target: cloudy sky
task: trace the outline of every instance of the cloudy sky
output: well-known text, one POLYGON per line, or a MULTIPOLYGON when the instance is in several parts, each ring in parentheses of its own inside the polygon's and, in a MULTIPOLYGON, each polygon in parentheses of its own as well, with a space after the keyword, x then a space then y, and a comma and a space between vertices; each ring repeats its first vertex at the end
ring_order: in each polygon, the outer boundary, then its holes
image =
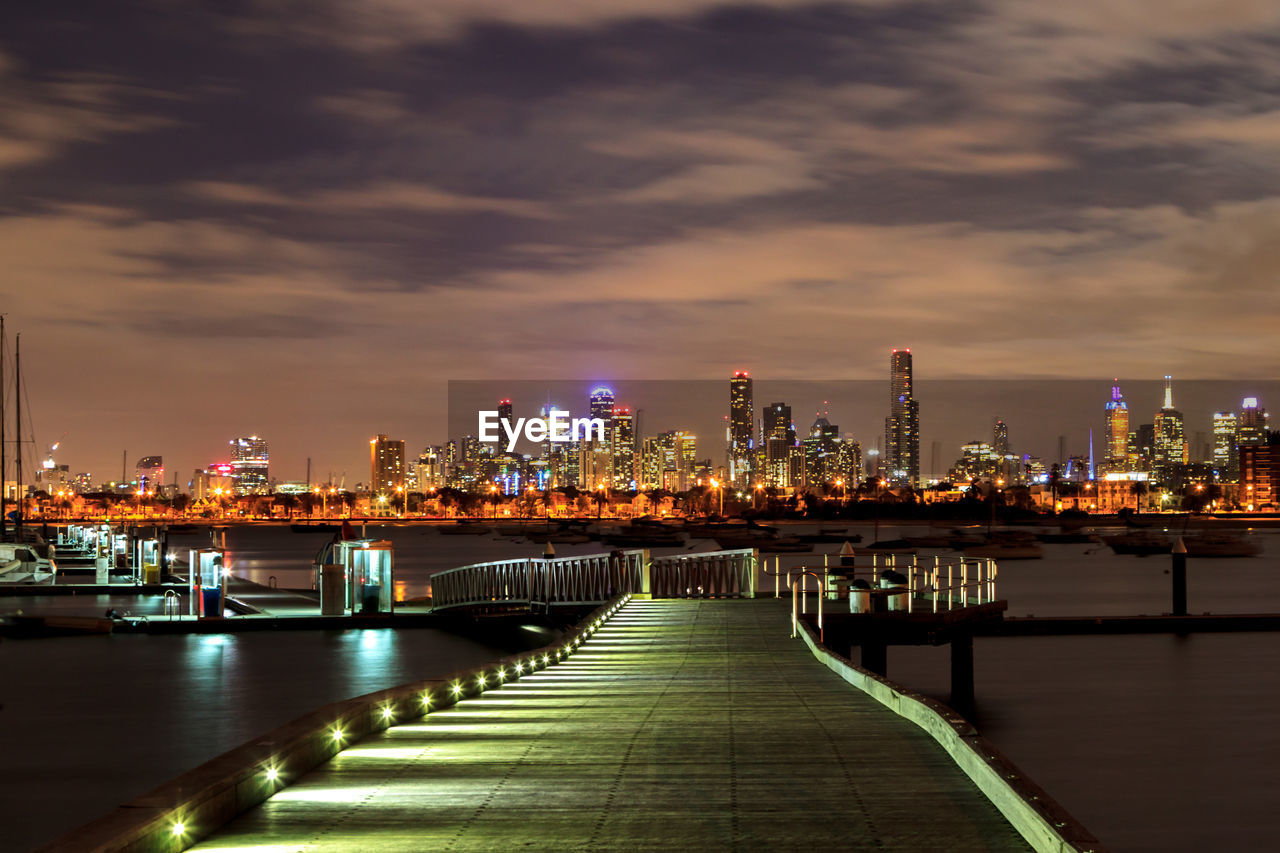
POLYGON ((60 460, 99 476, 118 473, 121 457, 160 453, 183 473, 222 456, 229 436, 257 432, 271 439, 278 476, 300 479, 308 454, 317 468, 367 477, 367 439, 374 431, 438 443, 448 378, 714 378, 744 367, 763 377, 884 378, 889 347, 911 346, 918 377, 1275 377, 1280 367, 1280 6, 1267 0, 1149 0, 720 3, 713 0, 312 0, 197 4, 152 0, 132 3, 8 4, 0 15, 0 309, 22 341, 33 421, 42 446, 68 433, 60 460))

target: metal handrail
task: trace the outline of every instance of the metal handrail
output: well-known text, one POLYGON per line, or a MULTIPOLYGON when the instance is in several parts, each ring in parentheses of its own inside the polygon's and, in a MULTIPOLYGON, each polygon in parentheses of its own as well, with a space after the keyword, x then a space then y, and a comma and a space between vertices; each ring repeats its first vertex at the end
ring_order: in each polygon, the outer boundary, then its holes
POLYGON ((818 617, 817 621, 820 642, 823 641, 823 606, 825 582, 815 571, 806 570, 799 573, 799 583, 792 586, 792 597, 793 601, 792 616, 792 629, 791 638, 798 637, 798 629, 799 615, 805 613, 805 577, 813 577, 818 586, 818 617))
POLYGON ((824 595, 830 592, 830 580, 835 575, 851 580, 866 579, 874 590, 881 587, 883 571, 891 570, 903 575, 906 581, 907 612, 915 612, 919 603, 927 603, 932 612, 948 611, 973 605, 982 605, 996 600, 997 563, 993 558, 962 558, 947 559, 939 556, 889 555, 872 555, 871 566, 832 567, 824 555, 824 566, 802 565, 788 570, 789 586, 800 574, 811 573, 820 578, 824 595))
POLYGON ((647 592, 656 598, 754 596, 759 554, 753 548, 651 557, 647 550, 623 550, 597 554, 549 558, 526 558, 492 561, 460 567, 435 574, 431 578, 433 609, 494 604, 538 605, 595 603, 619 594, 647 592))
POLYGON ((181 616, 181 602, 179 594, 173 589, 165 590, 164 615, 172 620, 176 616, 181 616), (171 601, 172 603, 172 613, 171 610, 171 601))

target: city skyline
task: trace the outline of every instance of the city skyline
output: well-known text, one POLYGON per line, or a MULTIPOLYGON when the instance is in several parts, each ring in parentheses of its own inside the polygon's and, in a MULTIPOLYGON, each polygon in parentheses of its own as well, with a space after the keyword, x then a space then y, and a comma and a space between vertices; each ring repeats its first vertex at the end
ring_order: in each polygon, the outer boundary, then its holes
POLYGON ((327 468, 358 470, 358 449, 380 430, 426 443, 423 417, 442 406, 448 377, 720 377, 745 367, 762 376, 880 380, 883 351, 910 344, 932 379, 1070 377, 1260 378, 1280 374, 1280 354, 1267 344, 1280 321, 1272 246, 1280 225, 1280 171, 1272 156, 1280 105, 1269 88, 1278 16, 1265 4, 1241 4, 1206 15, 1188 6, 1003 3, 933 6, 908 3, 631 4, 601 8, 552 1, 544 4, 316 4, 305 17, 252 4, 224 10, 78 4, 15 10, 0 37, 0 140, 2 308, 24 338, 32 415, 42 444, 66 432, 65 459, 96 474, 117 469, 119 452, 166 455, 180 471, 204 463, 232 435, 276 436, 280 470, 301 478, 307 454, 327 468))
MULTIPOLYGON (((311 483, 345 481, 349 487, 369 481, 368 449, 377 432, 403 442, 408 467, 423 450, 475 432, 475 408, 460 400, 473 398, 523 417, 540 413, 545 395, 532 389, 577 387, 580 392, 576 414, 588 414, 590 391, 604 384, 615 394, 609 405, 640 417, 639 431, 632 427, 636 440, 677 428, 699 437, 698 457, 726 465, 729 444, 726 432, 731 376, 713 380, 636 380, 608 383, 580 380, 502 380, 455 383, 469 390, 457 402, 455 416, 448 425, 440 411, 419 421, 419 425, 402 432, 373 429, 341 451, 350 462, 348 467, 331 464, 333 460, 312 456, 311 483), (665 409, 651 405, 655 396, 669 399, 665 409), (487 392, 503 388, 502 398, 487 392)), ((1115 379, 1043 382, 915 380, 915 387, 924 389, 921 481, 943 476, 965 443, 991 440, 992 422, 1000 419, 1013 452, 1056 462, 1059 437, 1065 435, 1068 455, 1086 456, 1089 429, 1095 431, 1094 457, 1100 476, 1107 464, 1106 419, 1115 379)), ((755 420, 758 433, 768 405, 776 400, 788 406, 798 438, 805 436, 817 417, 828 416, 843 436, 860 442, 863 454, 882 449, 886 382, 791 381, 760 378, 756 393, 755 420)), ((1176 381, 1178 400, 1192 400, 1185 414, 1191 459, 1211 458, 1216 414, 1227 411, 1243 416, 1248 399, 1265 410, 1268 399, 1280 399, 1280 382, 1176 381)), ((96 482, 115 481, 123 461, 130 477, 140 456, 155 455, 165 458, 165 482, 186 486, 194 470, 216 463, 232 463, 225 436, 219 438, 211 452, 188 460, 177 454, 130 453, 125 461, 117 454, 104 475, 91 471, 96 482)), ((1120 380, 1132 430, 1154 422, 1164 400, 1166 380, 1120 380)), ((280 483, 304 480, 308 453, 291 444, 297 434, 262 435, 271 447, 271 479, 280 483)), ((56 457, 72 477, 83 469, 66 462, 78 457, 59 452, 56 457)), ((559 406, 573 407, 573 394, 566 391, 553 400, 559 406)))

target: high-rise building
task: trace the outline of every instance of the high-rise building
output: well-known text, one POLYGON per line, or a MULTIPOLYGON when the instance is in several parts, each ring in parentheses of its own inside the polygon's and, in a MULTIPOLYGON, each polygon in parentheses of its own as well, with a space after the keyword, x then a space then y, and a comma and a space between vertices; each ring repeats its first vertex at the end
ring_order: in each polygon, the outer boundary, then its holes
POLYGON ((1267 411, 1259 405, 1257 397, 1247 397, 1243 399, 1238 426, 1239 433, 1238 438, 1240 445, 1265 445, 1268 441, 1269 419, 1267 411))
POLYGON ((143 457, 138 459, 135 467, 136 479, 139 490, 148 491, 156 491, 163 483, 164 477, 163 456, 156 455, 143 457))
POLYGON ((444 450, 438 446, 427 446, 419 456, 416 465, 416 482, 418 490, 425 492, 431 490, 437 489, 445 485, 446 479, 444 450))
POLYGON ((1239 475, 1238 432, 1238 421, 1234 412, 1220 412, 1213 415, 1213 438, 1212 463, 1219 482, 1233 483, 1237 481, 1239 475))
POLYGON ((1172 482, 1178 469, 1186 460, 1186 448, 1182 413, 1174 407, 1173 402, 1171 376, 1165 376, 1165 385, 1164 401, 1160 411, 1156 413, 1154 425, 1154 440, 1152 458, 1152 470, 1156 480, 1163 483, 1172 482))
POLYGON ((1264 443, 1240 445, 1240 485, 1239 498, 1241 505, 1250 511, 1266 507, 1273 508, 1280 499, 1280 433, 1271 433, 1264 443))
POLYGON ((612 450, 614 426, 613 421, 613 414, 615 407, 615 396, 613 390, 606 386, 598 386, 589 393, 589 417, 604 422, 604 440, 600 441, 593 432, 590 440, 584 442, 584 453, 591 454, 592 458, 583 465, 583 477, 589 477, 589 486, 593 488, 601 483, 612 484, 613 455, 612 450))
POLYGON ((513 406, 512 401, 508 398, 504 398, 499 401, 497 410, 499 421, 506 420, 514 427, 513 410, 513 406))
POLYGON ((1119 387, 1116 383, 1111 390, 1111 398, 1105 406, 1106 427, 1105 472, 1122 472, 1130 470, 1129 455, 1129 411, 1119 387))
POLYGON ((821 487, 845 478, 840 468, 840 448, 841 442, 838 426, 830 423, 826 417, 818 416, 802 443, 804 452, 805 471, 804 475, 805 485, 815 487, 821 487))
POLYGON ((663 484, 664 457, 662 436, 648 436, 643 439, 642 446, 639 487, 644 490, 662 488, 663 484))
POLYGON ((235 438, 230 441, 230 462, 236 496, 252 494, 266 494, 269 490, 269 453, 267 441, 254 435, 249 437, 235 438))
POLYGON ((953 483, 966 483, 976 479, 995 480, 997 475, 1000 458, 990 444, 975 440, 962 445, 962 454, 948 473, 948 479, 953 483))
POLYGON ((650 462, 660 477, 659 487, 672 492, 683 492, 690 488, 696 467, 696 436, 683 430, 672 430, 657 435, 653 448, 661 460, 655 464, 650 462))
POLYGON ((850 434, 846 434, 839 444, 837 464, 837 479, 845 490, 850 490, 855 488, 861 483, 862 459, 861 445, 850 434))
POLYGON ((1002 459, 1010 454, 1010 450, 1008 430, 1007 424, 1001 419, 996 419, 993 426, 993 441, 991 446, 994 453, 1002 459))
POLYGON ((370 441, 371 460, 370 493, 376 496, 391 496, 398 487, 403 488, 405 468, 405 444, 403 440, 391 440, 386 435, 380 434, 370 441))
POLYGON ((613 488, 623 490, 630 490, 636 488, 637 475, 635 471, 636 447, 633 416, 629 407, 615 407, 612 412, 613 430, 612 442, 613 462, 613 488))
POLYGON ((753 432, 754 419, 753 381, 747 372, 738 371, 730 380, 729 435, 729 477, 732 484, 738 489, 747 489, 753 484, 753 465, 755 445, 753 432))
POLYGON ((785 403, 778 402, 771 404, 763 410, 763 419, 762 442, 764 451, 763 458, 763 480, 766 484, 779 488, 789 488, 793 486, 796 473, 792 457, 792 451, 797 445, 791 407, 785 403))
POLYGON ((234 471, 230 463, 212 463, 203 469, 196 469, 192 478, 189 489, 192 499, 198 501, 220 501, 231 496, 235 491, 235 478, 234 471))
POLYGON ((919 441, 919 406, 913 395, 912 356, 909 349, 895 350, 891 352, 890 367, 890 413, 886 420, 885 475, 892 484, 898 485, 917 486, 920 476, 919 441))

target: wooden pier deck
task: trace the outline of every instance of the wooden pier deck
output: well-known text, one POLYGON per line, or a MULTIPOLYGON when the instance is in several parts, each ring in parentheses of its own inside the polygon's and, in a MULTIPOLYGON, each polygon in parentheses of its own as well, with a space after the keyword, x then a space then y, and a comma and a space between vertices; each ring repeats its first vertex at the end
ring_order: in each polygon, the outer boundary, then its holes
POLYGON ((197 845, 196 850, 342 851, 675 850, 1028 850, 1023 839, 929 735, 851 686, 816 660, 802 642, 790 638, 789 611, 775 600, 635 600, 622 609, 568 660, 354 744, 197 845))

